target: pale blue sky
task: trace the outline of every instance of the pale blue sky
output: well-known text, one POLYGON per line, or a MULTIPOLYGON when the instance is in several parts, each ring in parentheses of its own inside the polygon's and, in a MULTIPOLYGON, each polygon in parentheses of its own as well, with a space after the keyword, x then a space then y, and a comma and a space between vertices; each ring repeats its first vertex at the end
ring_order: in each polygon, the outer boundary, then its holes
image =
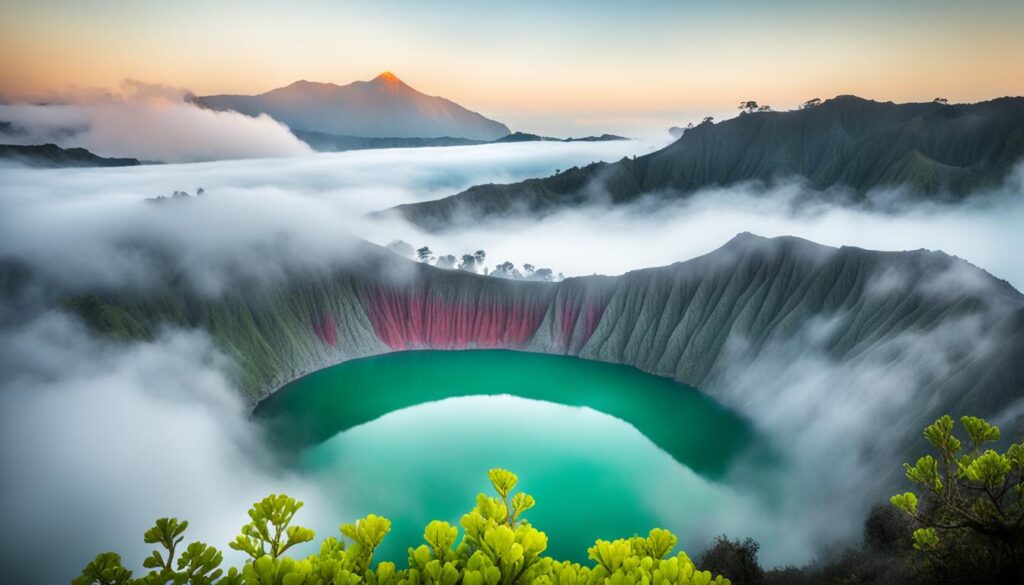
POLYGON ((11 96, 118 85, 125 77, 186 88, 198 93, 261 92, 301 78, 345 83, 389 70, 425 93, 446 96, 480 112, 522 122, 518 126, 541 132, 550 120, 637 119, 667 115, 675 119, 687 112, 724 111, 741 99, 754 99, 786 107, 808 98, 848 93, 899 101, 930 99, 940 95, 964 102, 1024 92, 1020 61, 1024 51, 1024 1, 992 0, 971 3, 942 0, 831 2, 800 0, 757 2, 748 0, 603 2, 591 0, 493 2, 441 0, 258 2, 172 2, 39 0, 34 2, 0 0, 0 94, 11 96))

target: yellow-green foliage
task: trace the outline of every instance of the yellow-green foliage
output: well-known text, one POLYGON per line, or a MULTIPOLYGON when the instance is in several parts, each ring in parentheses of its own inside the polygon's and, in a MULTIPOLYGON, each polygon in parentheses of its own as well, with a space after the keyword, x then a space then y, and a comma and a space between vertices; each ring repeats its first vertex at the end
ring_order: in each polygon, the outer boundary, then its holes
POLYGON ((240 569, 221 570, 221 552, 203 543, 191 543, 177 560, 174 554, 188 523, 162 518, 146 535, 146 542, 160 545, 143 565, 154 570, 140 579, 134 579, 117 554, 110 552, 97 556, 72 585, 454 585, 506 585, 535 583, 539 585, 729 585, 729 580, 698 569, 684 551, 670 557, 678 539, 666 529, 653 529, 648 536, 609 541, 599 540, 588 551, 592 566, 556 560, 543 555, 547 547, 547 536, 522 517, 535 503, 534 498, 522 492, 512 494, 519 478, 505 469, 492 469, 487 475, 499 497, 478 494, 475 507, 461 518, 462 538, 458 527, 436 520, 426 526, 423 545, 408 549, 407 567, 400 569, 392 562, 373 563, 374 552, 392 528, 389 519, 372 515, 339 528, 347 543, 331 536, 322 542, 318 553, 301 560, 282 555, 290 547, 314 539, 313 530, 290 524, 303 503, 283 495, 270 495, 249 509, 250 520, 230 547, 245 552, 251 559, 240 569))
POLYGON ((951 417, 943 416, 924 429, 924 436, 937 453, 938 458, 928 455, 920 457, 914 465, 904 464, 907 478, 921 488, 921 497, 911 491, 891 497, 892 504, 918 522, 921 527, 913 532, 914 548, 929 552, 941 552, 944 540, 957 538, 966 533, 997 542, 1008 551, 1016 564, 1024 555, 1024 486, 1024 446, 1012 443, 1004 454, 984 447, 989 443, 1000 440, 1001 434, 997 427, 980 418, 965 416, 960 421, 966 434, 966 442, 954 435, 955 423, 951 417))

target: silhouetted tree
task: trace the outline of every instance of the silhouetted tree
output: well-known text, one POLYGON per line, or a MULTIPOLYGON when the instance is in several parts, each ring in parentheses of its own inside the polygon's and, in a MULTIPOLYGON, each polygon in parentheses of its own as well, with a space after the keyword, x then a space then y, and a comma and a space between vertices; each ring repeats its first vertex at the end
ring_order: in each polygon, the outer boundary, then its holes
POLYGON ((432 252, 429 247, 425 246, 416 250, 417 260, 421 262, 427 263, 434 259, 433 258, 432 252))
POLYGON ((464 254, 461 258, 458 268, 464 271, 475 273, 477 272, 477 261, 475 256, 471 254, 464 254))
POLYGON ((714 116, 708 116, 702 119, 701 125, 708 124, 712 124, 714 120, 714 116))
POLYGON ((522 274, 516 269, 514 264, 510 261, 506 261, 496 266, 490 275, 502 278, 522 278, 522 274))
POLYGON ((934 99, 935 104, 936 103, 942 104, 944 105, 948 104, 948 99, 943 97, 938 97, 934 99))
POLYGON ((802 104, 801 109, 808 109, 816 107, 822 103, 822 100, 819 98, 814 98, 807 101, 802 104))
POLYGON ((755 101, 743 101, 739 104, 738 108, 741 112, 741 114, 750 113, 757 111, 759 107, 758 103, 755 101))
POLYGON ((547 268, 539 268, 534 271, 531 276, 532 280, 547 281, 551 281, 553 278, 553 273, 551 269, 547 268))

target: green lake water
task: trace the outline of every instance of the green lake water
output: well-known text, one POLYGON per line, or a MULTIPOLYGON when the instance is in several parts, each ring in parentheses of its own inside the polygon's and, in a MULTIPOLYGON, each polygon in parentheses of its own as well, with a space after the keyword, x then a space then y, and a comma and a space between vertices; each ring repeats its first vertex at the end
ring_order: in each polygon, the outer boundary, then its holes
POLYGON ((627 367, 569 357, 497 350, 409 351, 356 360, 318 371, 287 385, 259 405, 255 414, 296 472, 319 486, 340 517, 310 521, 320 536, 336 535, 338 524, 372 512, 393 519, 393 529, 381 550, 382 558, 403 559, 406 547, 420 544, 423 527, 434 518, 458 524, 459 517, 471 508, 476 494, 491 490, 484 475, 490 467, 505 467, 520 475, 520 488, 538 499, 527 519, 549 535, 549 555, 584 561, 587 547, 597 538, 612 539, 663 527, 679 532, 683 544, 717 533, 715 520, 741 500, 733 487, 748 468, 759 468, 765 450, 746 421, 694 389, 627 367))

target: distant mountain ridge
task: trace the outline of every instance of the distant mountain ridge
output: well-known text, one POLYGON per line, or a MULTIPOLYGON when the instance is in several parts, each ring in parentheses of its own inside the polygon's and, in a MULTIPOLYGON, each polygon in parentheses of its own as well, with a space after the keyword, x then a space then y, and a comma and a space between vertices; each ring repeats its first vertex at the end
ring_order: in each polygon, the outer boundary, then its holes
POLYGON ((135 166, 143 164, 140 160, 133 158, 108 158, 99 156, 83 148, 63 148, 50 143, 41 145, 0 145, 0 161, 8 160, 20 163, 27 166, 49 168, 76 167, 102 167, 135 166))
POLYGON ((292 129, 294 135, 318 152, 337 152, 355 150, 390 148, 410 148, 460 146, 530 142, 598 142, 628 140, 628 138, 609 134, 563 139, 516 132, 494 140, 477 140, 445 136, 429 138, 403 138, 397 137, 375 138, 341 135, 292 129))
POLYGON ((686 197, 702 188, 752 182, 767 184, 796 177, 818 192, 839 186, 849 189, 854 203, 870 203, 868 195, 872 189, 901 186, 918 197, 960 199, 980 189, 997 187, 1024 156, 1024 98, 1002 98, 975 104, 908 103, 877 102, 853 96, 839 96, 812 108, 788 112, 757 112, 717 123, 705 123, 685 131, 678 140, 660 151, 614 163, 597 163, 548 177, 506 185, 482 185, 440 200, 400 206, 389 210, 426 229, 443 230, 457 220, 472 221, 508 214, 538 217, 562 209, 589 203, 594 192, 602 192, 614 204, 628 203, 647 193, 671 199, 686 197))
POLYGON ((390 72, 385 72, 370 81, 357 81, 346 85, 301 81, 257 95, 215 95, 194 98, 197 103, 216 110, 232 110, 252 116, 266 114, 295 130, 368 138, 431 138, 448 137, 490 141, 509 134, 508 126, 465 108, 448 99, 424 94, 409 86, 390 72))
POLYGON ((570 137, 564 139, 521 132, 516 132, 493 141, 495 143, 506 143, 529 142, 543 141, 558 142, 596 142, 628 140, 628 138, 621 136, 606 133, 598 136, 593 135, 577 138, 570 137))

